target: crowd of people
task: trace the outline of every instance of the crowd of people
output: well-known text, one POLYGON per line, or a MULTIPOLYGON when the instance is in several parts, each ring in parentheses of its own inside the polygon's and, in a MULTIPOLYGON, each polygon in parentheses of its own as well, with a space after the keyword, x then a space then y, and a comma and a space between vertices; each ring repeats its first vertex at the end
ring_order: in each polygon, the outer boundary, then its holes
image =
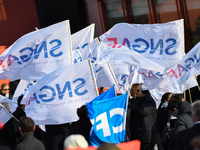
MULTIPOLYGON (((186 96, 183 93, 175 94, 168 92, 163 95, 159 106, 156 110, 156 104, 149 91, 149 90, 142 90, 142 84, 132 84, 130 91, 130 97, 128 102, 128 106, 126 124, 126 137, 124 142, 136 140, 141 141, 140 150, 154 150, 156 145, 158 150, 191 150, 200 148, 200 96, 199 91, 194 88, 193 93, 192 94, 196 97, 192 101, 188 100, 186 96)), ((0 130, 0 149, 11 150, 55 150, 72 149, 78 147, 85 149, 89 149, 108 150, 119 150, 120 147, 111 143, 105 143, 98 147, 99 148, 90 147, 90 141, 89 137, 92 125, 89 118, 86 104, 77 109, 77 114, 79 118, 76 122, 54 125, 45 125, 45 130, 39 126, 34 124, 34 122, 31 118, 26 116, 25 110, 25 106, 20 103, 24 95, 20 95, 17 100, 18 106, 12 114, 13 116, 0 130)), ((12 99, 12 94, 9 94, 9 84, 2 84, 0 94, 8 98, 12 99)), ((99 93, 100 95, 110 89, 107 87, 101 87, 99 93)), ((8 103, 2 102, 1 104, 9 111, 10 111, 8 103)))

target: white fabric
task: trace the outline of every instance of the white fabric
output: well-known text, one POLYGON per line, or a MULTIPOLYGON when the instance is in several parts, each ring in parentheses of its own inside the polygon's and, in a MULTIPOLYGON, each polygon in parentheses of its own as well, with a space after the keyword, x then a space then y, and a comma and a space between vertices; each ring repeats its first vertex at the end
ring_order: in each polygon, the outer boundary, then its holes
MULTIPOLYGON (((21 79, 15 91, 13 96, 12 101, 17 104, 17 100, 20 95, 24 95, 25 91, 31 86, 35 83, 33 81, 29 81, 25 80, 22 79, 22 81, 21 79)), ((11 108, 10 106, 10 111, 13 112, 16 110, 17 106, 18 105, 15 105, 11 108)))
POLYGON ((158 64, 148 59, 147 59, 134 51, 130 51, 127 46, 122 46, 119 48, 113 48, 107 45, 109 43, 103 43, 101 42, 100 46, 100 50, 99 55, 97 59, 97 63, 101 64, 105 62, 115 63, 128 64, 128 65, 137 67, 149 70, 153 70, 157 71, 164 72, 164 68, 158 64))
POLYGON ((73 50, 78 49, 79 49, 81 54, 82 60, 87 60, 89 55, 90 55, 89 44, 94 38, 94 29, 95 25, 93 24, 91 24, 91 25, 73 34, 72 35, 72 48, 73 50))
POLYGON ((165 72, 168 76, 169 78, 175 82, 176 82, 181 86, 183 84, 185 84, 190 77, 199 75, 200 73, 200 42, 199 42, 179 61, 170 67, 166 68, 165 72))
POLYGON ((116 74, 116 78, 118 82, 121 94, 122 93, 123 94, 127 92, 129 87, 128 82, 129 75, 125 74, 116 74))
POLYGON ((111 69, 113 69, 109 67, 109 63, 108 62, 100 65, 97 64, 95 67, 96 69, 95 68, 96 72, 96 80, 98 89, 100 87, 113 87, 111 86, 116 85, 119 84, 115 81, 117 81, 114 74, 113 73, 111 69))
POLYGON ((17 103, 12 100, 9 99, 1 95, 0 96, 0 102, 7 102, 9 106, 11 112, 14 112, 16 109, 18 105, 17 104, 17 103))
POLYGON ((12 118, 12 113, 11 115, 1 103, 0 105, 0 121, 4 123, 4 124, 8 121, 10 121, 8 120, 12 118))
POLYGON ((126 46, 131 50, 156 63, 164 67, 168 67, 170 65, 168 64, 173 64, 179 60, 184 56, 184 32, 183 19, 165 23, 155 24, 137 24, 119 23, 115 25, 108 31, 99 37, 101 42, 105 42, 110 43, 109 46, 116 49, 120 49, 120 45, 124 45, 126 46))
POLYGON ((75 63, 77 63, 82 61, 82 56, 79 49, 77 49, 73 51, 74 64, 75 63))
POLYGON ((72 50, 74 50, 78 48, 81 48, 84 44, 89 43, 94 39, 94 30, 95 24, 92 24, 87 27, 73 34, 72 34, 71 38, 72 36, 72 50))
POLYGON ((90 68, 89 61, 82 61, 82 62, 75 64, 62 67, 55 71, 43 77, 27 90, 21 103, 26 105, 25 109, 26 111, 26 115, 34 119, 36 125, 55 124, 60 124, 64 123, 77 121, 78 117, 76 113, 77 109, 87 102, 91 101, 93 99, 97 96, 97 91, 95 86, 95 80, 93 80, 92 73, 90 68))
POLYGON ((19 79, 24 79, 30 81, 34 81, 51 72, 62 66, 71 64, 73 60, 72 56, 71 43, 71 38, 69 22, 68 20, 61 22, 39 30, 34 31, 25 35, 20 38, 13 44, 7 49, 4 52, 0 57, 0 78, 3 79, 9 78, 12 81, 19 79))

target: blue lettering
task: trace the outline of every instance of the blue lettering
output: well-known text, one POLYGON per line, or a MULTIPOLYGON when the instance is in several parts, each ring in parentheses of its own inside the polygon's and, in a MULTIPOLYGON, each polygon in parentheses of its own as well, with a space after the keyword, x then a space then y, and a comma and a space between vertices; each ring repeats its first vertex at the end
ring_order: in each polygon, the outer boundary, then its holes
POLYGON ((160 45, 160 55, 164 54, 163 53, 163 40, 161 39, 159 40, 155 47, 154 48, 154 43, 153 39, 150 39, 151 45, 150 55, 151 54, 153 54, 158 48, 160 45))
POLYGON ((173 48, 173 46, 174 48, 177 43, 177 42, 174 38, 170 38, 166 40, 167 43, 171 41, 172 41, 172 44, 167 46, 165 50, 165 53, 168 55, 173 55, 177 53, 177 51, 175 50, 171 52, 169 52, 169 49, 173 48))
POLYGON ((44 57, 47 58, 48 58, 47 48, 46 41, 43 41, 43 42, 40 47, 38 51, 37 52, 37 47, 39 46, 36 46, 34 53, 34 59, 38 59, 39 56, 43 48, 44 50, 44 57))
POLYGON ((82 46, 83 50, 85 47, 86 45, 87 47, 88 43, 86 43, 82 46))
MULTIPOLYGON (((32 55, 34 51, 35 50, 30 47, 28 47, 21 49, 19 52, 21 53, 27 50, 31 51, 31 53, 28 57, 28 55, 24 55, 20 56, 21 60, 24 62, 26 62, 30 60, 32 55)), ((37 48, 37 47, 36 46, 36 48, 37 48)))
POLYGON ((200 59, 198 58, 197 57, 195 53, 194 57, 197 63, 198 63, 200 59))
POLYGON ((85 94, 89 91, 85 89, 83 92, 81 92, 77 91, 85 85, 85 80, 83 78, 79 78, 73 81, 73 83, 76 83, 78 81, 82 81, 80 82, 82 83, 75 87, 75 91, 74 89, 75 94, 80 96, 85 94))
POLYGON ((132 45, 133 50, 139 53, 143 53, 147 51, 149 48, 149 43, 145 40, 141 38, 139 38, 135 40, 136 44, 138 42, 143 42, 146 46, 147 47, 143 50, 140 50, 136 49, 141 47, 141 43, 140 45, 132 45))
POLYGON ((73 97, 73 96, 70 83, 71 82, 67 81, 64 86, 63 90, 61 91, 59 84, 56 84, 57 92, 58 90, 58 95, 59 99, 62 99, 64 95, 64 94, 66 91, 66 89, 68 89, 69 97, 73 97))
POLYGON ((164 73, 158 72, 155 74, 160 77, 164 76, 164 73))
POLYGON ((191 69, 193 64, 194 64, 194 59, 193 58, 189 58, 185 60, 185 63, 189 62, 187 61, 192 61, 192 63, 186 65, 187 68, 190 69, 191 69))
POLYGON ((57 43, 57 45, 51 48, 50 53, 51 56, 54 57, 58 57, 62 55, 63 53, 61 50, 60 52, 56 54, 53 52, 61 47, 62 43, 60 40, 56 39, 49 42, 51 44, 55 42, 57 43))
POLYGON ((49 89, 52 93, 52 97, 48 99, 43 99, 48 96, 46 95, 48 94, 43 94, 39 95, 39 100, 40 98, 42 102, 50 102, 54 100, 56 95, 56 90, 55 92, 54 88, 51 87, 46 85, 47 86, 43 86, 40 90, 41 91, 47 89, 49 89))

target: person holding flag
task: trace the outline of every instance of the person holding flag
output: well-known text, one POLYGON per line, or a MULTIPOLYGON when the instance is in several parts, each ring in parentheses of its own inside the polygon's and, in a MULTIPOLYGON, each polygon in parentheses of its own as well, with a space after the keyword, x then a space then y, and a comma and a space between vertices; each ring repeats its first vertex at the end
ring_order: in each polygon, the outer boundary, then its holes
POLYGON ((126 119, 127 105, 128 91, 124 94, 117 97, 116 98, 114 86, 90 102, 86 104, 88 111, 89 116, 92 123, 92 127, 90 135, 90 145, 93 146, 100 146, 102 143, 107 142, 117 144, 125 141, 126 131, 125 129, 126 125, 126 119))
POLYGON ((136 96, 138 100, 138 103, 134 105, 133 104, 129 104, 128 106, 131 110, 131 118, 130 122, 131 134, 131 140, 136 140, 136 139, 141 141, 141 150, 154 150, 155 140, 156 126, 155 128, 156 122, 156 104, 154 100, 151 96, 148 90, 142 90, 142 84, 139 84, 136 91, 136 96))

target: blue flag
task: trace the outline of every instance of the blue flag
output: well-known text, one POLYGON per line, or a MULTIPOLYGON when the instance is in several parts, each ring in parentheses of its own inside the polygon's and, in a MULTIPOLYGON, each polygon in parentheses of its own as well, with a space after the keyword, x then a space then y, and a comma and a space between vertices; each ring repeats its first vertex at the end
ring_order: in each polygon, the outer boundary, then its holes
POLYGON ((97 101, 100 101, 104 99, 109 99, 115 97, 116 97, 115 88, 113 84, 113 87, 108 90, 105 92, 101 94, 90 102, 88 103, 86 103, 86 104, 88 111, 88 113, 91 120, 92 118, 92 117, 94 113, 95 109, 93 109, 93 103, 97 101))
MULTIPOLYGON (((92 119, 93 127, 90 134, 90 145, 94 146, 98 146, 102 144, 104 142, 117 143, 115 144, 120 143, 124 141, 126 133, 125 128, 126 121, 127 103, 128 92, 126 92, 126 93, 120 96, 111 98, 109 99, 105 99, 97 100, 92 103, 93 114, 89 114, 91 115, 90 119, 92 119)), ((88 107, 88 102, 86 105, 88 109, 88 112, 90 112, 91 107, 88 107)))

